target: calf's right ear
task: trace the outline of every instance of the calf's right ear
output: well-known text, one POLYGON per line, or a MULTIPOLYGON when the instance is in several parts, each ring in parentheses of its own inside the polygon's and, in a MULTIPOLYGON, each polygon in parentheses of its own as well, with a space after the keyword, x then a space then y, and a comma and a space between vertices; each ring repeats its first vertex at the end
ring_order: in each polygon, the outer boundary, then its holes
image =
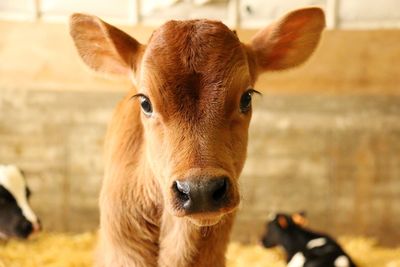
POLYGON ((301 212, 299 212, 292 214, 292 219, 294 223, 302 227, 306 227, 308 225, 308 221, 306 217, 306 213, 303 211, 301 212))
POLYGON ((85 63, 92 69, 101 73, 126 75, 131 76, 137 69, 142 51, 144 46, 124 32, 94 16, 76 13, 70 17, 70 33, 72 37, 79 54, 85 63))

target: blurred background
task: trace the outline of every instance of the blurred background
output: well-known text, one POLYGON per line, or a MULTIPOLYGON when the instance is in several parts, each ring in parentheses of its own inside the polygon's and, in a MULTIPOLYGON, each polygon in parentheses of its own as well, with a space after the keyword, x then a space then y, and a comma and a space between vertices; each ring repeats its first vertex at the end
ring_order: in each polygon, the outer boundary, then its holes
POLYGON ((67 20, 72 11, 94 14, 120 27, 145 44, 155 27, 170 19, 208 18, 221 20, 230 27, 237 29, 240 39, 246 43, 258 29, 266 26, 289 10, 309 5, 318 5, 326 11, 327 29, 316 52, 305 65, 289 71, 263 74, 255 88, 265 95, 255 101, 247 162, 241 178, 243 200, 232 236, 234 241, 257 242, 269 212, 306 210, 312 227, 337 235, 363 235, 377 238, 383 245, 399 245, 400 234, 400 0, 232 0, 228 1, 184 0, 0 0, 0 163, 16 163, 25 171, 32 193, 32 205, 47 231, 80 232, 98 228, 98 195, 102 173, 102 148, 106 127, 114 107, 131 85, 125 80, 101 78, 88 71, 78 57, 68 32, 67 20))

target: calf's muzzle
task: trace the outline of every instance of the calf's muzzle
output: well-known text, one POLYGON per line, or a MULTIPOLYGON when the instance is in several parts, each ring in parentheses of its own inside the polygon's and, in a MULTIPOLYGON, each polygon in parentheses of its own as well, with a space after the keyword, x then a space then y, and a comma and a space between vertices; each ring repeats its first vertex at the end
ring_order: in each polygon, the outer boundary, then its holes
POLYGON ((188 178, 184 180, 176 180, 173 184, 173 191, 175 195, 177 205, 183 210, 185 215, 210 212, 217 212, 229 203, 230 193, 230 183, 228 177, 223 176, 221 177, 200 177, 188 178))

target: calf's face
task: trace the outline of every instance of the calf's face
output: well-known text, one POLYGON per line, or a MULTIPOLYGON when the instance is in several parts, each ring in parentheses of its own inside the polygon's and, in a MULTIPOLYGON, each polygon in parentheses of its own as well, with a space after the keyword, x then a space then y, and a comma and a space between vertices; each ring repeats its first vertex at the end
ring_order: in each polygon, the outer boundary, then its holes
MULTIPOLYGON (((238 206, 240 198, 237 180, 242 170, 246 155, 248 128, 252 111, 251 102, 255 80, 261 72, 269 70, 280 70, 295 66, 306 60, 315 48, 324 25, 324 16, 319 8, 309 8, 291 12, 280 20, 257 33, 249 44, 241 43, 235 33, 219 22, 206 20, 172 21, 166 23, 154 32, 147 45, 143 45, 123 32, 95 17, 81 14, 74 14, 71 19, 71 33, 79 53, 87 65, 97 71, 105 73, 122 74, 129 76, 136 84, 137 90, 131 97, 132 104, 140 106, 140 119, 143 130, 141 138, 143 145, 143 155, 159 183, 167 210, 174 215, 188 218, 197 225, 211 225, 217 223, 224 214, 231 212, 238 206)), ((139 109, 125 108, 128 117, 139 109)))
POLYGON ((224 25, 218 22, 198 20, 189 23, 173 21, 167 23, 154 33, 144 53, 138 76, 138 100, 142 107, 141 119, 144 129, 144 142, 149 164, 159 180, 166 202, 166 206, 175 216, 188 216, 195 222, 201 224, 211 224, 226 212, 232 211, 239 203, 239 191, 237 187, 237 179, 242 169, 246 152, 248 127, 251 115, 251 98, 254 91, 245 50, 235 34, 224 25))
POLYGON ((24 178, 20 170, 14 166, 8 165, 10 166, 0 166, 0 237, 3 238, 15 237, 22 238, 26 238, 40 229, 40 224, 36 216, 33 212, 28 202, 30 194, 30 192, 27 186, 24 178))
POLYGON ((266 227, 266 231, 262 238, 262 244, 265 248, 269 248, 277 246, 281 244, 282 237, 285 233, 286 230, 288 226, 288 222, 289 218, 287 215, 281 214, 277 214, 268 222, 266 227))

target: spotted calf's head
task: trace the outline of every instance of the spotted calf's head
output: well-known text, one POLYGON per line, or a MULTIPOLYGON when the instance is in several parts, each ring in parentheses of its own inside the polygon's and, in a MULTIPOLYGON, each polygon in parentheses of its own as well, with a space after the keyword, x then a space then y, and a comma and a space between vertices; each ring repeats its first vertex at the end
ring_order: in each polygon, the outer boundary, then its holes
POLYGON ((127 118, 137 111, 135 119, 140 120, 143 131, 141 138, 143 145, 142 152, 159 183, 167 210, 173 215, 188 218, 197 225, 211 225, 217 223, 224 215, 233 211, 240 202, 238 179, 245 161, 249 126, 252 110, 251 102, 256 79, 263 72, 270 70, 280 70, 299 65, 307 59, 316 47, 324 24, 324 14, 319 8, 308 8, 291 12, 273 24, 257 33, 250 43, 242 43, 234 32, 218 21, 203 20, 169 21, 154 31, 147 45, 141 44, 129 35, 93 16, 75 13, 71 18, 71 33, 78 51, 85 63, 98 72, 126 75, 133 80, 137 88, 124 110, 127 118))
POLYGON ((27 185, 24 177, 21 171, 16 166, 10 165, 0 165, 0 238, 11 238, 9 237, 25 238, 29 237, 31 234, 40 230, 40 223, 37 217, 30 207, 29 203, 30 191, 27 185))
POLYGON ((297 213, 289 214, 283 213, 271 214, 269 219, 266 225, 266 231, 262 237, 261 242, 264 247, 269 248, 277 246, 282 245, 284 239, 287 234, 292 232, 294 228, 302 227, 300 228, 307 226, 308 222, 305 212, 295 212, 297 213))

